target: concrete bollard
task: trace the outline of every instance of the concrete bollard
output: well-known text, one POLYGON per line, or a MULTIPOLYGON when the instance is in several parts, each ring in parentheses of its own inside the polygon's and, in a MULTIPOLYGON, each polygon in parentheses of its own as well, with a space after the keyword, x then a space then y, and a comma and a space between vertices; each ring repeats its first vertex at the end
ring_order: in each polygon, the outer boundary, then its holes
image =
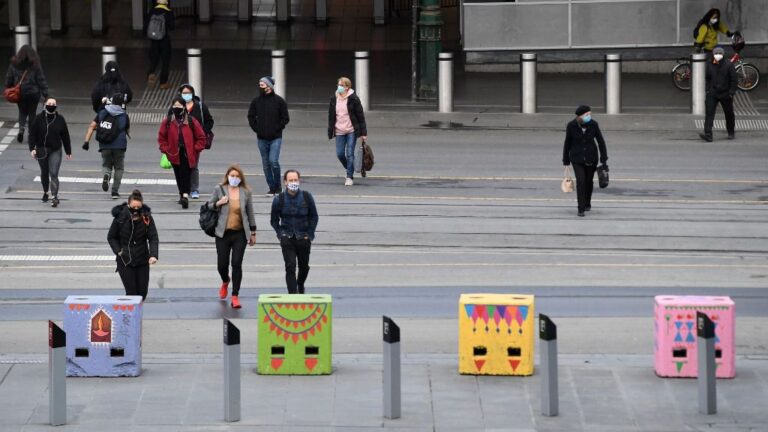
POLYGON ((31 45, 30 34, 30 30, 29 26, 17 26, 14 30, 15 48, 15 52, 18 52, 21 47, 25 45, 31 45))
POLYGON ((696 115, 705 115, 706 84, 706 66, 707 54, 703 53, 691 54, 691 114, 696 115))
POLYGON ((537 107, 537 85, 536 81, 537 67, 537 54, 533 53, 522 53, 520 56, 521 80, 521 112, 528 114, 536 113, 537 107))
POLYGON ((448 113, 453 112, 453 53, 444 52, 439 54, 438 62, 439 66, 439 113, 448 113))
POLYGON ((196 96, 198 96, 202 101, 203 97, 203 87, 202 64, 202 54, 201 49, 193 48, 187 49, 188 65, 187 82, 194 87, 196 96))
POLYGON ((383 416, 388 419, 396 419, 401 417, 401 361, 400 338, 400 329, 391 318, 384 316, 383 319, 383 393, 384 397, 383 410, 383 416))
POLYGON ((103 46, 101 51, 102 53, 102 67, 101 72, 104 72, 106 65, 109 61, 117 61, 117 51, 115 46, 103 46))
POLYGON ((558 416, 559 412, 559 392, 557 350, 557 328, 554 322, 546 315, 540 313, 540 326, 539 330, 540 344, 541 389, 541 413, 545 416, 558 416))
POLYGON ((369 69, 369 52, 365 51, 355 51, 355 90, 361 102, 364 111, 368 111, 370 107, 369 69))
POLYGON ((250 23, 252 18, 252 0, 237 0, 237 19, 238 23, 250 23))
POLYGON ((697 341, 698 391, 699 413, 708 415, 717 413, 716 402, 716 374, 715 351, 715 327, 713 321, 705 314, 701 312, 697 312, 696 316, 697 320, 697 341))
POLYGON ((66 400, 66 366, 67 362, 66 353, 66 333, 52 321, 49 320, 49 394, 49 421, 52 426, 57 426, 66 424, 67 419, 66 400))
POLYGON ((92 35, 97 36, 101 36, 105 33, 104 14, 104 5, 103 0, 91 0, 91 29, 92 35))
POLYGON ((606 114, 621 114, 621 69, 622 67, 620 54, 605 54, 605 100, 606 114))
POLYGON ((287 88, 285 63, 286 59, 286 50, 274 50, 271 52, 272 64, 272 76, 275 80, 274 92, 287 100, 286 92, 287 88))
POLYGON ((227 319, 223 319, 223 345, 224 389, 224 418, 226 422, 236 422, 240 420, 241 416, 241 361, 240 332, 238 328, 227 319))

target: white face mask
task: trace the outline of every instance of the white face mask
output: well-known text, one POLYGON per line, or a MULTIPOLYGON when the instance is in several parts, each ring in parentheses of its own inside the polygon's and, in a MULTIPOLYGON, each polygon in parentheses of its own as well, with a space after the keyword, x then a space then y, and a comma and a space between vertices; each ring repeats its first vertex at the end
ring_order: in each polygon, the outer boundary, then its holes
POLYGON ((717 24, 718 20, 717 18, 713 18, 710 20, 710 24, 713 25, 717 24))
POLYGON ((229 176, 228 179, 230 186, 235 187, 239 186, 240 182, 241 184, 241 179, 238 177, 233 176, 229 176))
POLYGON ((298 191, 300 187, 300 183, 298 182, 293 183, 293 182, 287 184, 287 189, 292 192, 294 192, 298 191))
POLYGON ((714 56, 715 60, 719 62, 723 59, 723 55, 721 54, 715 54, 714 56))

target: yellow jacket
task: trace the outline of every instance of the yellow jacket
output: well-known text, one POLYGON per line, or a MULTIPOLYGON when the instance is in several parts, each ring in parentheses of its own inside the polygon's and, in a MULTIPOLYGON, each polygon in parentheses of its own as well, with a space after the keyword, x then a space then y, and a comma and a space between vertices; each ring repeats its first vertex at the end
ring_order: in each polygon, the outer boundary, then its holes
POLYGON ((716 28, 714 28, 708 24, 702 24, 698 29, 695 41, 695 45, 702 45, 704 50, 711 51, 718 45, 718 33, 728 34, 729 30, 723 21, 719 21, 716 28))

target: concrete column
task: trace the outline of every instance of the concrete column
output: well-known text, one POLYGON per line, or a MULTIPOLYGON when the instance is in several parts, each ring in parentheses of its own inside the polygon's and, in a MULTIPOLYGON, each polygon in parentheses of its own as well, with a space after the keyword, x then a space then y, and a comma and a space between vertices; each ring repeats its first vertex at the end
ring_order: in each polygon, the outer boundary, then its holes
POLYGON ((237 17, 238 23, 250 23, 252 18, 252 0, 237 0, 237 17))
POLYGON ((605 54, 605 98, 606 114, 621 114, 621 54, 605 54))
POLYGON ((210 23, 212 19, 212 7, 211 0, 197 0, 197 19, 199 23, 210 23))
POLYGON ((8 4, 9 18, 9 28, 12 32, 17 27, 22 25, 21 14, 21 0, 9 0, 8 4))
POLYGON ((104 5, 103 0, 91 0, 91 29, 92 35, 96 36, 100 36, 104 34, 105 29, 104 16, 104 5))
POLYGON ((202 101, 203 97, 203 87, 202 64, 202 56, 201 49, 191 48, 187 49, 188 65, 187 82, 194 87, 196 96, 198 96, 202 101))
POLYGON ((276 19, 278 24, 285 24, 289 22, 291 18, 291 4, 290 0, 276 0, 276 19))
POLYGON ((707 54, 703 53, 696 53, 691 55, 691 114, 696 115, 705 115, 706 81, 706 66, 707 54))
POLYGON ((102 46, 102 68, 100 72, 104 72, 106 65, 109 61, 117 61, 117 51, 115 46, 102 46))
POLYGON ((287 93, 286 70, 285 66, 286 56, 286 50, 274 50, 271 52, 272 62, 272 76, 275 80, 275 84, 274 89, 275 93, 281 96, 287 101, 286 91, 287 93))
POLYGON ((385 25, 389 16, 389 0, 373 0, 374 25, 385 25))
POLYGON ((327 4, 327 0, 315 0, 316 23, 322 25, 326 25, 327 23, 328 8, 327 4))
POLYGON ((16 54, 22 46, 31 44, 30 37, 30 30, 29 26, 18 26, 14 28, 15 50, 16 54))
POLYGON ((537 54, 533 53, 522 53, 520 56, 521 80, 521 112, 528 114, 536 113, 537 109, 537 59, 537 54))
POLYGON ((438 72, 439 78, 438 82, 439 98, 439 112, 444 113, 449 113, 453 111, 453 53, 445 52, 439 54, 438 63, 439 68, 438 72))
POLYGON ((144 35, 144 20, 145 12, 144 8, 145 0, 131 0, 131 18, 132 20, 131 27, 133 35, 137 37, 144 35))
POLYGON ((66 15, 66 11, 64 3, 65 0, 50 0, 50 31, 53 36, 61 35, 66 33, 66 23, 65 19, 66 15))
POLYGON ((356 93, 360 99, 364 111, 368 111, 370 107, 369 70, 369 52, 365 51, 355 51, 355 80, 354 84, 356 93))

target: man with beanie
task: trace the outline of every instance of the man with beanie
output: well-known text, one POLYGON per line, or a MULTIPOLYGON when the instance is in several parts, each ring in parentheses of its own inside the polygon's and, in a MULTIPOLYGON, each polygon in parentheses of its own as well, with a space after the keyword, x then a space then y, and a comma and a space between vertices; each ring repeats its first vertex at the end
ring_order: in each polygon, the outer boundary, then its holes
POLYGON ((286 102, 282 97, 274 93, 275 79, 269 75, 259 79, 260 95, 252 100, 247 117, 251 128, 257 135, 257 140, 266 181, 269 188, 267 195, 272 196, 281 192, 281 173, 279 159, 282 141, 282 131, 290 121, 286 102))
POLYGON ((582 104, 575 110, 576 118, 566 125, 566 134, 563 152, 563 166, 572 165, 576 181, 576 186, 579 217, 584 217, 586 211, 591 211, 591 199, 593 188, 594 175, 596 171, 598 160, 607 168, 607 154, 605 142, 598 125, 591 117, 591 107, 582 104))
POLYGON ((699 134, 702 139, 708 142, 713 142, 712 130, 717 104, 719 102, 724 112, 728 139, 734 139, 735 135, 735 118, 733 106, 733 98, 737 89, 737 76, 735 68, 731 62, 724 57, 725 51, 719 46, 714 48, 711 61, 707 63, 706 72, 706 93, 705 104, 706 110, 704 126, 704 132, 699 134))

